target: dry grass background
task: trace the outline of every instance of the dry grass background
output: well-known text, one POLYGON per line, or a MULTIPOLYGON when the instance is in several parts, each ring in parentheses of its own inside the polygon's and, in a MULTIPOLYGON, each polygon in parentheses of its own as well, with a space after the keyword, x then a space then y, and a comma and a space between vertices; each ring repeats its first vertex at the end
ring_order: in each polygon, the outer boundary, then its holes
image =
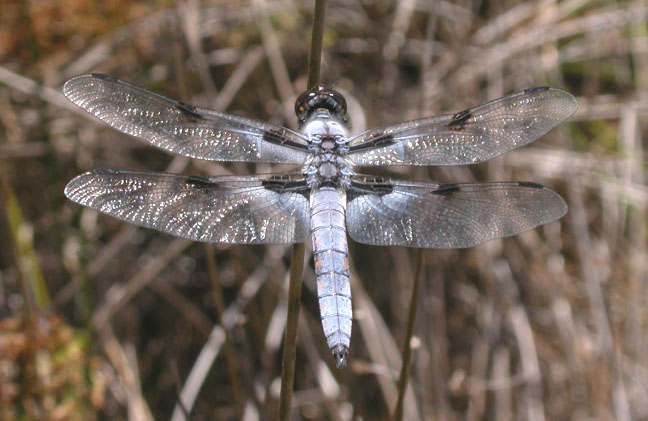
MULTIPOLYGON (((281 343, 285 317, 289 246, 206 246, 128 225, 72 204, 63 197, 63 186, 77 173, 100 167, 206 174, 247 173, 283 169, 266 165, 216 164, 170 156, 111 129, 78 111, 62 96, 61 85, 75 74, 105 72, 194 104, 293 126, 293 97, 305 88, 312 3, 286 0, 222 1, 115 1, 66 0, 0 3, 0 315, 0 418, 170 418, 182 386, 185 399, 193 392, 192 419, 273 419, 278 403, 281 343)), ((572 119, 533 144, 478 166, 428 169, 391 168, 389 175, 443 181, 527 180, 542 183, 563 194, 571 210, 562 220, 511 239, 493 241, 464 251, 425 251, 405 419, 648 419, 648 287, 646 241, 645 143, 648 107, 648 4, 644 1, 490 1, 335 1, 328 3, 322 78, 348 95, 354 130, 462 109, 519 89, 540 85, 558 86, 577 96, 581 106, 572 119)), ((311 259, 307 256, 299 331, 293 418, 298 419, 385 419, 393 409, 414 266, 414 250, 365 246, 350 242, 355 318, 349 368, 337 372, 319 326, 311 259)))

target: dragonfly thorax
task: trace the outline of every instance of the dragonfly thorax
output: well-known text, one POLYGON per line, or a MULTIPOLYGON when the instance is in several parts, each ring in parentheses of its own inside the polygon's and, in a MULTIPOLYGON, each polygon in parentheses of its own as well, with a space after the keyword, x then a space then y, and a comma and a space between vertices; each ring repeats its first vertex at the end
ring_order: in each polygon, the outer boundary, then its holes
POLYGON ((342 144, 346 143, 347 137, 347 131, 344 125, 330 117, 327 110, 321 110, 322 114, 318 114, 323 118, 315 118, 307 122, 302 128, 303 133, 309 136, 310 142, 313 144, 321 145, 324 141, 329 140, 335 143, 342 144))
POLYGON ((323 162, 318 168, 318 175, 323 179, 333 179, 339 176, 340 172, 339 168, 335 164, 328 162, 323 162))
POLYGON ((312 187, 324 185, 347 186, 349 182, 349 177, 354 174, 345 158, 336 151, 331 152, 323 152, 313 155, 305 168, 304 172, 307 177, 308 184, 312 187))
POLYGON ((308 184, 312 187, 327 185, 341 186, 346 187, 349 183, 349 178, 353 173, 349 162, 345 158, 349 150, 346 120, 341 119, 339 114, 326 108, 321 108, 312 111, 308 119, 302 127, 302 131, 308 138, 311 155, 305 166, 304 173, 307 177, 308 184))

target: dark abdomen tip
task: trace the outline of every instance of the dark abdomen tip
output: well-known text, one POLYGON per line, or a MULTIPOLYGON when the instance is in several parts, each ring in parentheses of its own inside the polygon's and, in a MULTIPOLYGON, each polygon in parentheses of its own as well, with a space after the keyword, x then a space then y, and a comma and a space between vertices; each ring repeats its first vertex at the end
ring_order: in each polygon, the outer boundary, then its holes
POLYGON ((336 347, 332 349, 333 354, 336 361, 336 365, 338 369, 340 369, 346 367, 347 363, 348 348, 346 346, 342 345, 337 345, 336 347))

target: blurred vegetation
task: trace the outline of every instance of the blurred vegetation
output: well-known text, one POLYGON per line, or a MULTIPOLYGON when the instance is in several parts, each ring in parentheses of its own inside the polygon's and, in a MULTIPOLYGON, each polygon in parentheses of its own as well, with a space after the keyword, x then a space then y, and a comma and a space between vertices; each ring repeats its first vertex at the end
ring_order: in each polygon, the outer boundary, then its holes
MULTIPOLYGON (((76 74, 104 72, 187 102, 294 127, 293 99, 305 86, 312 3, 285 0, 225 1, 64 1, 7 1, 0 4, 0 360, 0 419, 70 419, 169 418, 178 401, 179 390, 189 384, 197 386, 191 419, 238 419, 242 411, 268 419, 277 411, 289 246, 206 247, 116 221, 68 202, 61 191, 76 174, 97 167, 207 174, 283 171, 283 166, 207 163, 168 155, 119 133, 80 113, 61 95, 61 85, 76 74), (192 368, 207 378, 191 377, 192 368)), ((648 5, 644 0, 431 1, 329 1, 322 78, 346 94, 355 130, 459 110, 517 90, 540 85, 560 86, 577 96, 581 105, 574 117, 533 144, 479 166, 380 170, 393 176, 442 181, 528 180, 544 184, 563 194, 571 210, 562 220, 522 235, 465 250, 425 251, 409 389, 405 401, 406 419, 648 419, 648 299, 645 158, 648 105, 648 5)), ((296 419, 384 419, 393 411, 414 268, 414 250, 365 246, 350 241, 355 316, 349 368, 337 372, 321 332, 310 257, 305 272, 293 406, 296 419)))
POLYGON ((90 420, 97 419, 97 410, 103 406, 105 391, 105 380, 100 371, 101 358, 89 355, 88 349, 89 335, 76 332, 72 329, 58 316, 53 316, 23 319, 8 317, 0 321, 0 418, 4 420, 29 419, 74 420, 90 420))

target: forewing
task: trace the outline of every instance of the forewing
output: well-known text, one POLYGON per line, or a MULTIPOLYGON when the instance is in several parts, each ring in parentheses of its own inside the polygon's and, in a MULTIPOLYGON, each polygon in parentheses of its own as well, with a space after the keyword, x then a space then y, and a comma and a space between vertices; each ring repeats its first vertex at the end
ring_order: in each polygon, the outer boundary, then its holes
POLYGON ((466 248, 494 239, 515 235, 562 217, 567 212, 567 206, 558 194, 538 184, 525 182, 511 182, 460 184, 438 184, 382 180, 366 177, 362 180, 356 179, 348 191, 347 220, 349 235, 357 242, 375 245, 392 245, 427 248, 466 248))
POLYGON ((577 101, 572 95, 559 89, 541 87, 527 90, 507 96, 455 114, 412 121, 367 131, 350 139, 349 157, 354 164, 364 166, 387 165, 466 165, 484 161, 534 141, 573 113, 577 107, 577 101))
POLYGON ((99 169, 77 176, 65 187, 65 195, 72 201, 134 224, 196 241, 215 243, 243 244, 292 243, 304 242, 309 232, 309 212, 308 189, 303 179, 286 176, 273 176, 260 179, 255 177, 200 177, 168 174, 99 169))
POLYGON ((63 90, 67 98, 77 105, 114 128, 170 152, 194 158, 217 161, 234 161, 302 164, 308 155, 308 144, 303 136, 288 129, 266 123, 196 107, 174 100, 106 75, 93 74, 75 77, 65 84, 63 90))

